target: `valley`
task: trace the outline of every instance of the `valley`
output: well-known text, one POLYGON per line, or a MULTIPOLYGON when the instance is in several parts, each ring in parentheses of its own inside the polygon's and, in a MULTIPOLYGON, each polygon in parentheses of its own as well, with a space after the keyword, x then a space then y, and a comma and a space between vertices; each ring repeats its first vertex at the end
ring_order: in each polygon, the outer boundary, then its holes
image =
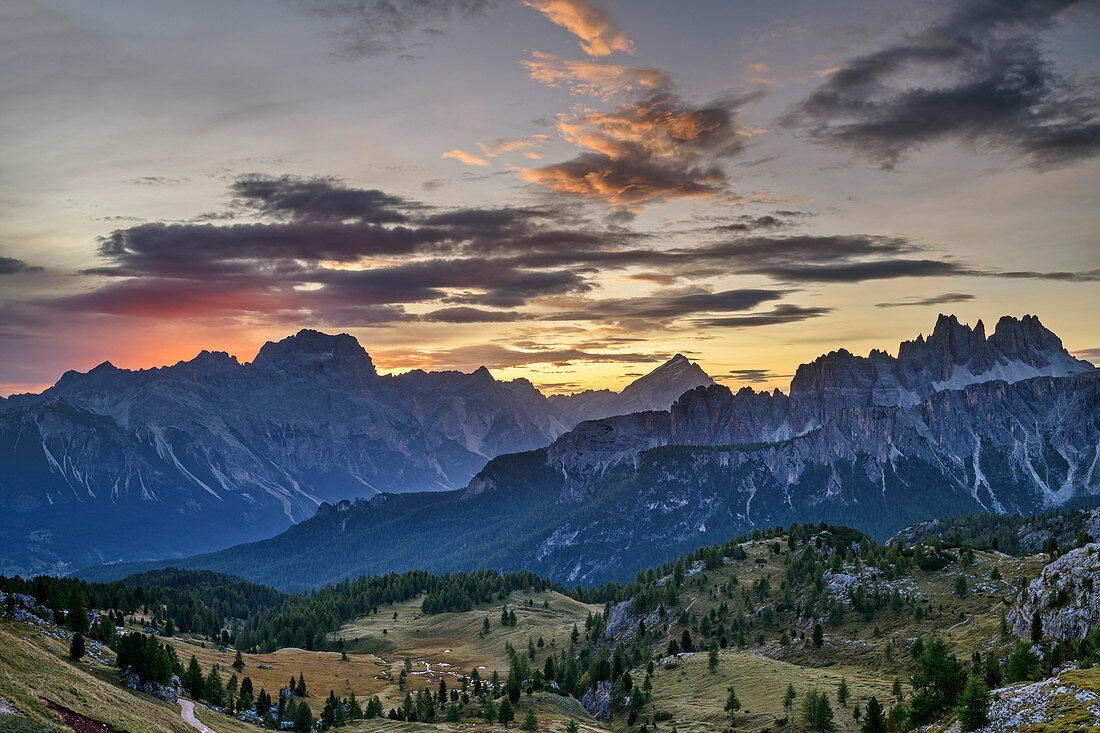
MULTIPOLYGON (((872 695, 903 731, 954 715, 929 703, 921 675, 937 642, 949 656, 948 674, 975 674, 992 688, 1008 687, 993 698, 1019 697, 1010 715, 1044 718, 1035 706, 1055 706, 1082 722, 1100 702, 1100 631, 1082 640, 1040 637, 1034 664, 1021 684, 1013 678, 1020 641, 1004 623, 1025 588, 1051 559, 1044 554, 1011 555, 967 544, 965 538, 916 546, 879 545, 855 530, 820 524, 766 532, 702 548, 671 563, 639 572, 634 583, 584 591, 588 603, 554 590, 521 586, 531 578, 455 580, 422 578, 432 590, 378 605, 376 611, 351 615, 309 641, 310 649, 281 645, 269 651, 248 648, 252 624, 289 626, 347 604, 359 586, 343 584, 315 598, 271 595, 264 603, 279 615, 225 620, 219 639, 180 631, 161 637, 183 668, 193 656, 204 676, 216 667, 236 690, 247 676, 256 695, 276 693, 296 677, 305 681, 311 715, 322 721, 332 692, 338 702, 378 700, 379 718, 341 721, 340 728, 369 731, 412 730, 413 723, 386 718, 411 705, 429 717, 414 724, 446 730, 489 730, 483 710, 511 699, 516 726, 532 711, 539 731, 565 731, 573 720, 581 730, 638 733, 652 728, 704 733, 732 730, 816 731, 801 709, 806 696, 819 692, 829 699, 832 730, 859 732, 872 695), (493 600, 473 603, 469 610, 427 612, 431 604, 464 603, 460 587, 484 587, 493 600), (455 693, 426 713, 419 697, 442 686, 455 693), (225 633, 235 634, 243 666, 234 670, 234 643, 224 646, 225 633), (1028 687, 1035 679, 1057 679, 1055 688, 1028 687), (740 707, 723 711, 732 686, 740 707), (500 681, 496 694, 485 695, 494 677, 500 681), (788 707, 788 684, 796 696, 788 707)), ((63 656, 70 633, 47 622, 4 621, 0 661, 8 675, 0 696, 14 706, 27 730, 49 730, 53 717, 39 705, 43 697, 126 731, 177 730, 175 705, 120 687, 111 652, 98 645, 93 658, 74 663, 63 656), (163 721, 147 729, 112 711, 130 698, 147 719, 163 721), (51 680, 65 680, 59 693, 51 680)), ((258 592, 215 576, 148 574, 142 582, 164 582, 176 589, 164 606, 137 605, 125 619, 128 634, 179 617, 188 588, 221 588, 226 599, 258 592)), ((90 596, 132 605, 140 588, 147 599, 166 593, 127 580, 127 586, 82 584, 90 596)), ((260 729, 216 711, 205 698, 194 707, 199 720, 219 733, 260 729)), ((1061 557, 1091 557, 1100 545, 1088 544, 1061 557)), ((1028 731, 1063 731, 1055 718, 1028 731)), ((396 576, 385 585, 360 586, 398 589, 408 583, 396 576)))

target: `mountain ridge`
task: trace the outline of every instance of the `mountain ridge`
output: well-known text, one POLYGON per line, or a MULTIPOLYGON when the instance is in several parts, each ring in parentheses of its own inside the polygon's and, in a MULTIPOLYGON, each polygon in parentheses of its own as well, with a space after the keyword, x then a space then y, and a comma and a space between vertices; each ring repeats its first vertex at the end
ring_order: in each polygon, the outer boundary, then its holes
MULTIPOLYGON (((1053 348, 1043 332, 1044 347, 1023 352, 1032 363, 1066 372, 1060 376, 1035 376, 1018 380, 972 380, 957 388, 939 388, 933 376, 972 364, 980 330, 947 323, 961 338, 947 339, 949 348, 911 351, 908 370, 880 351, 861 358, 837 350, 810 364, 789 394, 710 385, 685 392, 668 411, 647 411, 583 422, 543 449, 496 457, 462 490, 415 497, 385 495, 310 520, 269 541, 187 560, 187 567, 231 572, 279 586, 300 588, 308 577, 320 582, 384 568, 426 567, 437 573, 471 567, 533 570, 561 582, 599 582, 626 578, 640 562, 662 562, 681 548, 763 527, 818 520, 841 521, 883 539, 906 525, 932 516, 983 511, 1032 513, 1100 490, 1100 371, 1053 348), (316 578, 319 557, 327 558, 326 578, 316 578), (447 533, 432 532, 433 521, 447 527, 447 533), (417 539, 395 542, 394 531, 417 539)), ((1000 348, 989 351, 991 363, 1009 364, 1000 348)))
MULTIPOLYGON (((239 541, 260 540, 314 514, 321 502, 382 491, 437 490, 463 487, 493 456, 545 446, 588 414, 582 405, 570 414, 557 408, 527 380, 497 381, 484 366, 470 373, 415 371, 393 376, 379 375, 369 354, 353 336, 303 329, 295 335, 265 344, 250 363, 223 352, 203 351, 190 360, 145 370, 124 370, 105 362, 84 373, 67 371, 54 386, 37 395, 15 395, 0 404, 0 509, 0 544, 10 559, 0 572, 60 569, 49 564, 192 554, 239 541), (124 514, 129 513, 161 531, 136 536, 124 514)), ((666 408, 672 402, 665 391, 635 393, 631 399, 666 408)))

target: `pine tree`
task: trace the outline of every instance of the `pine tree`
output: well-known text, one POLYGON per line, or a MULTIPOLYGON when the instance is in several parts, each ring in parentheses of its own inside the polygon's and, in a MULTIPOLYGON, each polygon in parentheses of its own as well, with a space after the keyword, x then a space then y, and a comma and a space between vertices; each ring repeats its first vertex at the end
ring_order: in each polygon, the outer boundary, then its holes
POLYGON ((308 705, 305 701, 301 701, 294 716, 294 731, 297 733, 309 733, 313 728, 315 720, 308 705))
POLYGON ((234 661, 231 666, 238 672, 240 672, 244 669, 245 665, 241 651, 237 649, 234 661))
POLYGON ((529 708, 526 713, 524 720, 521 726, 523 730, 533 733, 538 730, 538 722, 533 710, 529 708))
POLYGON ((789 715, 792 709, 794 700, 796 699, 797 693, 792 683, 789 683, 783 698, 783 704, 789 715))
POLYGON ((1023 642, 1019 642, 1014 652, 1010 655, 1005 668, 1005 676, 1008 682, 1032 681, 1038 674, 1040 661, 1037 655, 1031 650, 1030 646, 1023 642))
POLYGON ((204 686, 204 678, 199 663, 193 654, 190 659, 187 672, 183 681, 183 685, 189 696, 194 700, 201 700, 204 686))
POLYGON ((728 686, 728 694, 724 709, 729 714, 732 725, 735 718, 736 712, 741 709, 741 704, 736 694, 733 686, 728 686))
POLYGON ((708 668, 711 673, 715 673, 719 662, 718 649, 717 642, 712 641, 708 651, 708 668))
POLYGON ((815 623, 813 627, 812 634, 813 646, 816 648, 821 648, 823 644, 823 632, 821 624, 815 623))
POLYGON ((849 689, 845 678, 842 678, 839 684, 836 695, 838 704, 845 708, 849 694, 849 689))
POLYGON ((304 675, 300 672, 295 691, 295 693, 298 697, 303 698, 308 697, 306 686, 304 679, 304 675))
POLYGON ((803 719, 816 731, 828 731, 833 729, 833 712, 827 695, 814 689, 807 693, 803 702, 803 719))
POLYGON ((225 690, 221 678, 218 666, 214 665, 208 674, 204 682, 203 691, 203 696, 205 700, 215 707, 220 707, 224 705, 225 690))
POLYGON ((226 705, 230 713, 234 711, 236 703, 239 684, 238 678, 236 674, 232 674, 225 686, 225 697, 226 705))
POLYGON ((69 653, 69 658, 75 661, 79 661, 85 654, 85 641, 83 635, 77 631, 73 636, 71 641, 69 653))
POLYGON ((882 707, 876 697, 872 696, 868 703, 863 725, 861 729, 861 733, 886 733, 887 727, 882 707))
POLYGON ((1032 616, 1031 627, 1031 638, 1032 644, 1038 644, 1042 641, 1043 635, 1041 610, 1037 606, 1032 616))
POLYGON ((87 607, 84 595, 78 587, 74 586, 71 591, 66 615, 69 628, 74 632, 87 633, 89 624, 87 613, 87 607))
POLYGON ((570 719, 566 729, 566 733, 579 733, 579 727, 575 719, 570 719))
POLYGON ((990 699, 988 691, 980 679, 976 675, 971 674, 961 695, 956 709, 962 733, 968 733, 987 724, 990 699))
POLYGON ((245 677, 241 683, 237 707, 239 710, 244 711, 252 709, 254 701, 254 690, 253 683, 250 677, 245 677))
POLYGON ((510 722, 514 722, 514 713, 511 702, 506 697, 501 703, 497 716, 497 720, 506 728, 510 722))

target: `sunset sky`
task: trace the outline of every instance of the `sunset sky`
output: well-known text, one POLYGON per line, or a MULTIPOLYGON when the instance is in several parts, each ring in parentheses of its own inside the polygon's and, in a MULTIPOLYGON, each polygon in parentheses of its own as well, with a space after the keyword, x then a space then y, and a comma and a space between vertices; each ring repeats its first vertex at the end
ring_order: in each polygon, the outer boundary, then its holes
POLYGON ((526 377, 550 391, 622 385, 680 351, 730 386, 786 387, 794 367, 836 347, 862 353, 929 332, 940 311, 991 326, 1000 315, 1034 313, 1081 358, 1100 359, 1100 2, 982 0, 935 2, 564 0, 94 0, 8 0, 0 12, 0 395, 44 389, 68 369, 86 370, 105 360, 132 369, 170 364, 208 348, 251 360, 262 343, 307 327, 356 335, 382 371, 489 367, 498 378, 526 377))

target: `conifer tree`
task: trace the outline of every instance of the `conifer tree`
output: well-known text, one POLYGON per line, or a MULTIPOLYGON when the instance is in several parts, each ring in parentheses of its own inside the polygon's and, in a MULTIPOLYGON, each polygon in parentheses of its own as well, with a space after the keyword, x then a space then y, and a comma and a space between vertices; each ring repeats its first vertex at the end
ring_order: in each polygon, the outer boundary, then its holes
POLYGON ((526 713, 525 719, 520 727, 524 730, 533 733, 538 730, 538 722, 533 710, 529 708, 526 713))
POLYGON ((66 615, 66 619, 70 630, 84 634, 87 633, 89 624, 87 614, 87 607, 85 598, 83 593, 78 586, 74 586, 71 591, 66 615))
POLYGON ((188 668, 183 680, 183 684, 184 688, 192 699, 196 700, 200 700, 202 696, 204 684, 204 678, 200 667, 196 657, 192 655, 189 662, 188 668))
POLYGON ((254 701, 254 690, 253 683, 250 677, 245 677, 241 683, 237 707, 239 710, 244 711, 252 709, 254 701))
POLYGON ((77 631, 73 636, 71 641, 69 653, 69 658, 75 661, 79 661, 85 654, 85 641, 83 635, 77 631))
POLYGON ((733 686, 728 686, 728 694, 724 709, 729 714, 731 723, 733 723, 737 712, 741 709, 741 704, 736 694, 733 686))
POLYGON ((244 669, 245 665, 241 651, 237 649, 234 661, 232 664, 233 670, 234 668, 237 672, 241 672, 244 669))
POLYGON ((793 707, 793 703, 797 695, 796 691, 792 683, 789 683, 783 698, 783 704, 789 715, 793 707))
POLYGON ((225 703, 225 689, 221 679, 220 673, 217 665, 214 665, 211 669, 204 681, 203 696, 210 704, 216 707, 222 707, 225 703))
POLYGON ((861 729, 861 733, 886 733, 887 727, 882 707, 876 697, 872 696, 868 702, 867 709, 864 718, 864 722, 861 729))
POLYGON ((837 690, 837 701, 842 707, 846 707, 847 700, 849 695, 849 689, 845 678, 842 678, 837 690))
POLYGON ((981 681, 976 675, 970 674, 958 702, 957 712, 961 730, 965 733, 969 733, 987 724, 990 701, 989 692, 981 681))
POLYGON ((510 722, 513 722, 514 718, 514 713, 512 705, 509 699, 505 698, 501 703, 497 716, 498 721, 506 728, 510 722))
POLYGON ((294 731, 297 733, 309 733, 313 728, 315 720, 307 703, 303 699, 298 706, 294 716, 294 731))

